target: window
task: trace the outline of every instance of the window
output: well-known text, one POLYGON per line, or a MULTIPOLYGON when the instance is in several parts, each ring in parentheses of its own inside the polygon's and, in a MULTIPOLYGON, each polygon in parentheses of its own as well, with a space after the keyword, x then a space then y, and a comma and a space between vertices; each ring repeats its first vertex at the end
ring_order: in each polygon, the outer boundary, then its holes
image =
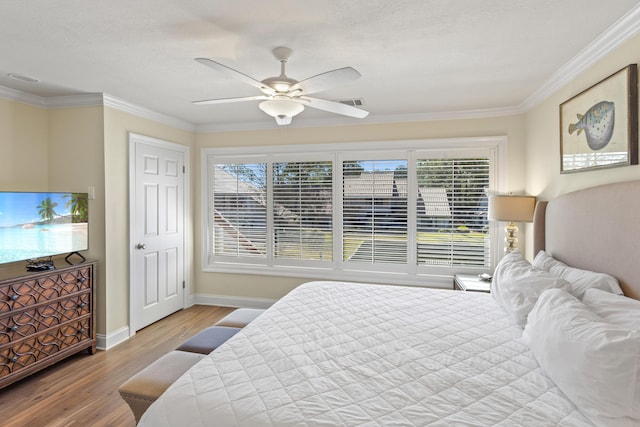
POLYGON ((332 212, 332 161, 323 162, 281 162, 273 163, 273 213, 274 241, 273 254, 276 259, 319 260, 326 260, 331 261, 333 257, 332 232, 333 217, 332 212))
POLYGON ((213 227, 212 252, 216 256, 241 258, 248 257, 266 258, 267 227, 266 202, 266 170, 264 164, 254 163, 238 163, 234 164, 212 163, 208 169, 212 178, 212 185, 213 207, 211 213, 211 218, 213 227))
POLYGON ((487 219, 487 193, 490 181, 490 159, 482 158, 430 158, 418 159, 416 165, 418 190, 416 207, 417 233, 417 261, 419 265, 442 265, 456 267, 489 267, 490 256, 489 249, 489 229, 487 219))
POLYGON ((206 217, 208 224, 205 270, 335 279, 403 283, 425 283, 425 276, 444 278, 460 271, 487 270, 492 266, 491 238, 495 232, 486 219, 488 190, 497 190, 496 166, 504 138, 437 141, 411 141, 394 144, 394 150, 384 149, 388 144, 328 144, 319 152, 317 146, 298 146, 299 154, 286 153, 291 147, 281 147, 242 149, 205 149, 207 193, 206 217))
POLYGON ((407 160, 357 160, 343 162, 342 221, 343 262, 348 264, 355 263, 377 264, 386 263, 407 264, 407 160))

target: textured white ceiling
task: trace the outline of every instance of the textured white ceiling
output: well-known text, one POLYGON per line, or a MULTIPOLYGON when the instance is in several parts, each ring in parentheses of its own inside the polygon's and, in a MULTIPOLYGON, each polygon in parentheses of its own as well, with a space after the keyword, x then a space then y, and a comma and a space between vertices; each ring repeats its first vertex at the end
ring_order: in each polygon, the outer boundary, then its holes
MULTIPOLYGON (((279 74, 279 65, 270 52, 275 46, 287 46, 295 50, 287 66, 287 74, 298 80, 333 69, 351 65, 363 75, 360 80, 314 95, 328 100, 362 98, 370 116, 363 121, 513 107, 519 106, 574 57, 638 5, 636 0, 432 0, 238 0, 234 1, 212 0, 1 0, 0 5, 0 85, 43 97, 100 92, 196 125, 231 126, 260 123, 275 127, 275 122, 259 110, 256 101, 224 105, 191 105, 192 100, 255 95, 258 90, 194 62, 195 57, 208 57, 260 80, 279 74), (26 84, 8 77, 9 72, 39 78, 40 84, 26 84)), ((306 109, 293 123, 336 118, 330 113, 306 109)), ((360 121, 340 118, 346 123, 360 121)))

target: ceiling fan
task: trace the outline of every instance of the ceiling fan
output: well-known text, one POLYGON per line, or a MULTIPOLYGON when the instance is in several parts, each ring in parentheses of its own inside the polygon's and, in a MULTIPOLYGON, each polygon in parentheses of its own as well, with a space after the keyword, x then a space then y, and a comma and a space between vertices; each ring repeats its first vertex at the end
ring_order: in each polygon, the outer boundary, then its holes
POLYGON ((195 58, 196 61, 206 66, 223 73, 228 76, 242 81, 259 89, 263 94, 254 96, 193 101, 194 104, 219 104, 237 102, 261 100, 259 108, 267 114, 275 118, 278 125, 287 125, 291 123, 293 117, 302 112, 306 106, 334 113, 362 119, 368 115, 367 111, 338 102, 307 96, 311 94, 323 91, 333 87, 360 78, 360 73, 351 67, 345 67, 319 74, 301 81, 290 78, 285 73, 285 65, 293 51, 286 47, 275 47, 272 52, 281 64, 281 71, 279 76, 267 78, 260 81, 227 66, 207 58, 195 58))

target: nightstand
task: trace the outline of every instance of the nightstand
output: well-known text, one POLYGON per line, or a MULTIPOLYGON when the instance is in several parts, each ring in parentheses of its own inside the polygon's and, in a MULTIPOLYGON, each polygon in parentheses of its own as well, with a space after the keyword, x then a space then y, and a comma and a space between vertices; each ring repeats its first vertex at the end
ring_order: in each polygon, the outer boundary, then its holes
POLYGON ((454 274, 454 290, 468 291, 477 292, 483 292, 490 293, 490 281, 481 280, 477 275, 463 274, 454 274))

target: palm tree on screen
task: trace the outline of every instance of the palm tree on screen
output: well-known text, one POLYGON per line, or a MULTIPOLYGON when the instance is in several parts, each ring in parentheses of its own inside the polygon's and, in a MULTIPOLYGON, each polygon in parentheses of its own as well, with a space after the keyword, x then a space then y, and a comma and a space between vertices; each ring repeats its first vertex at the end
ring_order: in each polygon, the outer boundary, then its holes
POLYGON ((57 214, 54 209, 58 206, 58 202, 53 202, 49 196, 45 200, 41 201, 40 205, 36 207, 41 218, 47 222, 51 222, 51 221, 57 214))
POLYGON ((69 199, 66 203, 66 207, 70 208, 70 212, 72 216, 72 222, 77 223, 87 222, 88 218, 88 198, 86 193, 73 193, 62 196, 69 199))

